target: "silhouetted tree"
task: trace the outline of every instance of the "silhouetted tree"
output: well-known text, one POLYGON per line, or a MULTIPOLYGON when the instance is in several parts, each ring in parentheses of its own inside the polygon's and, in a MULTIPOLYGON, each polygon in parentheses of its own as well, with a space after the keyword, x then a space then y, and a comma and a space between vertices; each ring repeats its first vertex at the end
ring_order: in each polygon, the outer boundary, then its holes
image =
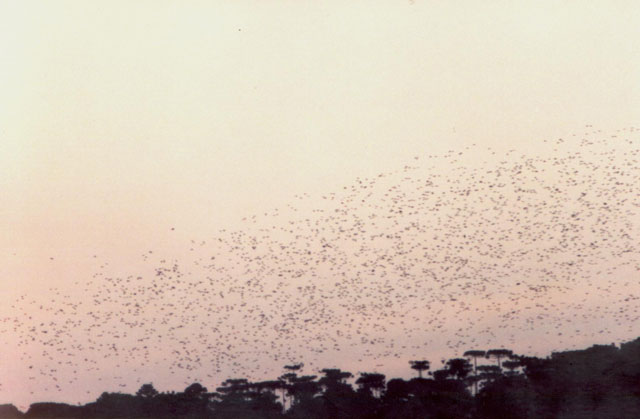
POLYGON ((177 395, 167 394, 162 394, 158 397, 164 402, 165 406, 164 410, 168 410, 174 414, 183 417, 203 418, 210 415, 209 402, 209 395, 206 388, 199 383, 193 383, 186 388, 183 393, 177 395))
POLYGON ((325 389, 322 395, 323 407, 328 417, 347 417, 355 415, 353 404, 356 394, 351 386, 346 381, 354 376, 352 373, 338 369, 332 368, 330 369, 324 369, 319 371, 325 375, 319 379, 318 383, 325 389))
POLYGON ((377 373, 367 373, 365 372, 360 374, 360 377, 355 381, 361 391, 375 397, 380 397, 381 394, 385 387, 385 375, 377 373))
POLYGON ((479 372, 478 379, 485 384, 488 382, 498 379, 502 375, 502 371, 500 367, 493 365, 481 365, 477 367, 479 372))
POLYGON ((466 379, 473 368, 468 360, 461 358, 454 358, 456 359, 451 359, 446 362, 445 366, 450 376, 458 380, 463 381, 466 379))
POLYGON ((286 396, 288 393, 291 397, 291 389, 293 384, 297 377, 297 373, 290 372, 282 375, 277 379, 280 383, 279 389, 281 390, 282 394, 282 400, 283 408, 286 409, 286 400, 287 402, 286 396))
POLYGON ((153 387, 152 383, 146 383, 148 384, 143 384, 140 388, 136 393, 136 396, 141 397, 147 399, 152 398, 159 394, 157 390, 153 387))
POLYGON ((488 351, 487 351, 486 355, 487 359, 494 358, 498 361, 498 365, 501 369, 501 359, 505 358, 506 357, 510 357, 514 354, 511 350, 503 349, 493 349, 488 351))
POLYGON ((409 395, 409 388, 408 383, 404 380, 396 378, 388 381, 386 388, 385 395, 384 394, 385 399, 400 400, 406 401, 409 395))
POLYGON ((442 370, 437 370, 432 373, 433 379, 437 381, 442 381, 448 379, 450 372, 446 369, 440 369, 442 370))
POLYGON ((247 379, 241 378, 236 378, 232 379, 228 379, 223 382, 221 386, 217 388, 218 392, 224 395, 233 395, 242 394, 246 392, 248 388, 249 383, 247 379))
POLYGON ((0 419, 16 419, 24 417, 24 414, 19 410, 12 404, 4 404, 0 405, 0 419))
POLYGON ((42 403, 35 403, 30 406, 29 410, 25 413, 24 417, 30 419, 48 419, 71 418, 79 418, 82 414, 82 408, 79 406, 74 406, 63 403, 57 403, 46 402, 42 403))
POLYGON ((431 367, 429 361, 425 360, 411 360, 413 361, 409 361, 411 368, 417 371, 418 371, 419 377, 420 378, 422 378, 422 372, 427 370, 431 367))
MULTIPOLYGON (((303 363, 296 363, 298 364, 286 365, 285 364, 284 369, 288 372, 279 377, 280 384, 278 387, 282 393, 282 399, 283 409, 286 409, 286 395, 288 394, 293 397, 292 389, 294 384, 297 379, 297 374, 295 371, 301 370, 304 365, 303 363)), ((293 404, 293 400, 292 400, 290 404, 293 404)))
POLYGON ((140 410, 139 398, 129 394, 103 392, 96 401, 94 408, 96 414, 90 416, 110 418, 117 417, 126 417, 126 415, 135 415, 140 410))
POLYGON ((621 344, 620 351, 620 363, 617 369, 621 380, 630 390, 634 395, 640 399, 640 338, 633 341, 621 344))
POLYGON ((485 357, 486 355, 486 351, 480 350, 468 350, 470 351, 466 351, 463 355, 465 357, 473 358, 474 362, 474 378, 473 382, 474 386, 474 395, 478 393, 478 384, 479 378, 478 380, 477 365, 477 359, 481 357, 485 357))
POLYGON ((508 360, 503 362, 503 367, 505 367, 508 371, 506 375, 511 376, 517 375, 516 374, 515 370, 521 366, 520 361, 516 360, 508 360))
POLYGON ((304 375, 306 376, 295 377, 291 383, 289 389, 289 393, 292 398, 292 405, 302 402, 304 400, 308 400, 313 398, 320 390, 320 384, 314 380, 317 378, 315 375, 304 375))
MULTIPOLYGON (((439 419, 531 419, 535 418, 552 419, 640 419, 640 339, 620 345, 595 345, 587 349, 554 353, 546 359, 513 355, 509 350, 489 350, 489 356, 498 360, 497 365, 475 365, 475 374, 470 376, 472 366, 468 359, 456 358, 443 362, 443 368, 430 374, 433 378, 416 377, 410 380, 392 379, 385 385, 385 376, 377 373, 360 373, 356 381, 357 391, 348 383, 353 374, 339 369, 323 369, 321 379, 311 375, 298 376, 296 372, 302 369, 301 363, 286 367, 287 373, 278 380, 251 382, 246 379, 228 379, 212 394, 200 383, 192 383, 182 393, 168 392, 158 393, 151 383, 142 385, 135 395, 116 393, 104 393, 94 402, 79 407, 61 403, 34 403, 22 417, 28 418, 107 419, 142 418, 149 419, 282 419, 323 419, 327 418, 366 419, 434 418, 439 419), (284 385, 291 402, 285 414, 276 393, 284 385), (481 389, 472 397, 467 385, 477 378, 482 383, 481 389)), ((22 416, 14 407, 0 405, 0 416, 22 416)), ((411 361, 412 368, 421 373, 429 368, 428 361, 411 361)), ((482 351, 467 351, 465 357, 481 356, 482 351)))
POLYGON ((207 388, 203 386, 199 383, 193 383, 184 390, 184 394, 189 397, 198 398, 200 398, 207 394, 207 388))
MULTIPOLYGON (((493 419, 497 418, 508 419, 551 418, 556 417, 546 415, 541 411, 536 411, 535 407, 536 401, 536 395, 530 383, 522 376, 513 375, 515 376, 500 376, 484 384, 482 389, 476 397, 476 419, 493 419)), ((497 366, 490 366, 497 369, 497 366)))
POLYGON ((263 391, 265 386, 257 385, 245 379, 228 379, 223 382, 221 387, 217 388, 218 393, 216 397, 218 400, 214 407, 215 417, 232 419, 239 418, 275 418, 281 415, 282 406, 276 402, 277 398, 276 395, 269 391, 263 391))
POLYGON ((299 364, 286 365, 283 367, 287 370, 292 372, 294 371, 298 371, 305 365, 302 363, 297 363, 299 364))
POLYGON ((320 385, 322 385, 327 390, 339 388, 343 388, 344 386, 351 387, 346 384, 347 379, 354 377, 352 373, 333 368, 331 369, 323 369, 319 371, 325 375, 319 380, 320 385))
POLYGON ((315 380, 316 376, 306 376, 296 377, 291 386, 291 392, 294 401, 287 413, 288 417, 299 419, 320 419, 327 416, 322 400, 315 396, 322 390, 320 384, 315 380))

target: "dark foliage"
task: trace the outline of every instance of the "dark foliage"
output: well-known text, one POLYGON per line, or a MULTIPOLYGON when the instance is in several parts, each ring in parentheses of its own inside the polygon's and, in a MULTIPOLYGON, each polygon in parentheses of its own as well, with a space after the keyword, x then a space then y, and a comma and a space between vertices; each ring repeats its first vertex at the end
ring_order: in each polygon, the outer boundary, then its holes
MULTIPOLYGON (((598 345, 584 350, 555 353, 545 359, 515 355, 509 350, 467 351, 464 358, 450 359, 429 378, 418 377, 408 380, 395 378, 387 381, 383 374, 362 372, 355 378, 352 373, 338 369, 322 369, 319 375, 300 375, 302 364, 284 366, 286 373, 276 380, 253 382, 243 378, 227 379, 213 393, 199 383, 194 383, 181 392, 159 393, 151 383, 142 385, 135 395, 116 393, 103 393, 95 402, 80 406, 55 403, 34 403, 24 415, 12 405, 0 405, 0 418, 96 418, 100 419, 149 418, 275 419, 280 418, 302 419, 341 418, 369 419, 384 418, 477 419, 503 418, 524 419, 532 418, 583 419, 640 418, 640 338, 619 347, 598 345), (477 359, 486 357, 495 360, 495 364, 477 365, 477 359), (354 378, 355 389, 350 382, 354 378)), ((410 366, 421 375, 430 365, 427 360, 410 361, 410 366)))
POLYGON ((24 414, 17 409, 18 408, 11 404, 3 404, 1 405, 0 406, 0 419, 14 419, 23 418, 24 414))

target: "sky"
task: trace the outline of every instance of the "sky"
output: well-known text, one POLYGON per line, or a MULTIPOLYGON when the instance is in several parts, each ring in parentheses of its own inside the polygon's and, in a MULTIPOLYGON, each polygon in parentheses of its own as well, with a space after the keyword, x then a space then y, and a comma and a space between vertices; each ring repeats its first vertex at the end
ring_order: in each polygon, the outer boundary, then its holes
MULTIPOLYGON (((336 271, 351 272, 381 252, 410 255, 409 243, 449 243, 449 250, 437 249, 422 258, 444 267, 456 257, 478 264, 473 272, 486 272, 490 256, 484 259, 449 237, 458 231, 447 220, 462 213, 471 222, 486 209, 482 200, 442 201, 446 216, 422 212, 409 220, 406 207, 430 208, 418 183, 430 181, 447 194, 499 169, 525 166, 521 187, 503 195, 523 215, 522 192, 575 179, 599 197, 612 195, 579 221, 580 232, 563 238, 593 243, 604 238, 603 253, 588 252, 577 262, 585 282, 578 288, 574 268, 548 268, 515 258, 522 233, 554 229, 556 212, 539 210, 538 219, 504 218, 508 231, 491 230, 479 247, 504 239, 510 262, 495 271, 520 272, 531 284, 531 314, 513 323, 519 339, 530 339, 541 353, 562 347, 539 343, 546 304, 562 303, 586 282, 595 294, 614 285, 628 294, 603 299, 623 311, 636 307, 632 277, 637 276, 638 200, 629 187, 638 176, 636 126, 640 112, 640 4, 634 1, 349 1, 274 1, 270 1, 0 2, 0 279, 3 355, 0 364, 0 401, 23 406, 38 400, 81 402, 93 400, 103 391, 135 391, 146 379, 162 390, 180 390, 188 380, 199 379, 211 389, 233 372, 233 362, 276 369, 299 358, 335 359, 336 347, 346 352, 345 359, 376 357, 375 365, 388 374, 399 374, 430 338, 437 357, 454 355, 444 340, 457 339, 453 325, 468 317, 449 307, 412 302, 413 292, 391 272, 388 284, 374 276, 338 286, 336 271), (304 339, 327 344, 321 355, 301 343, 290 353, 282 348, 283 319, 305 308, 315 316, 304 339), (309 261, 290 249, 322 252, 331 239, 314 233, 314 227, 330 229, 342 252, 325 258, 332 262, 298 288, 297 275, 309 261), (141 349, 134 341, 161 330, 167 333, 148 354, 124 356, 96 337, 130 329, 124 348, 141 349), (421 226, 416 233, 356 250, 358 240, 340 236, 343 225, 383 237, 402 223, 421 226), (413 313, 416 325, 438 313, 447 334, 432 330, 414 338, 385 324, 401 317, 413 313), (348 338, 323 336, 329 323, 337 332, 354 318, 374 351, 363 352, 348 338), (351 309, 394 290, 405 290, 389 301, 385 318, 373 321, 370 312, 351 309), (234 328, 246 335, 261 331, 253 343, 238 341, 229 351, 245 352, 237 358, 220 357, 220 342, 234 328), (162 327, 168 307, 194 316, 184 320, 185 337, 162 327), (182 293, 151 293, 161 265, 186 282, 159 285, 182 293), (363 196, 361 186, 385 173, 380 183, 404 193, 389 202, 375 185, 363 196), (198 354, 181 363, 196 368, 167 372, 185 347, 198 354), (264 238, 263 263, 243 252, 254 247, 250 238, 264 238), (36 331, 53 318, 60 333, 50 342, 36 331), (402 217, 366 224, 396 205, 406 209, 402 217), (269 306, 266 292, 274 292, 300 304, 269 306), (115 376, 101 372, 90 360, 107 356, 115 376), (245 292, 235 291, 231 278, 249 277, 245 292), (606 227, 586 229, 601 222, 604 213, 617 215, 606 227), (326 215, 330 210, 340 215, 338 204, 352 205, 339 220, 326 215), (94 349, 77 348, 82 337, 95 339, 94 349), (272 344, 270 352, 253 354, 257 343, 272 344), (228 314, 206 308, 204 302, 228 307, 228 314), (206 323, 208 337, 196 338, 206 323), (138 314, 125 304, 144 306, 138 314), (204 265, 215 255, 218 267, 204 265)), ((505 276, 488 283, 497 293, 459 292, 471 311, 489 301, 498 305, 497 315, 508 315, 516 305, 508 296, 522 293, 505 276)), ((579 327, 565 325, 566 347, 594 343, 594 337, 574 330, 608 329, 612 341, 637 337, 630 318, 617 326, 586 321, 579 327)), ((581 204, 567 199, 570 184, 566 192, 535 201, 531 208, 552 205, 570 217, 581 204)), ((471 335, 509 345, 490 315, 462 344, 471 344, 471 335)), ((588 297, 555 313, 566 320, 596 309, 588 297)), ((417 262, 404 271, 417 281, 433 269, 417 262)), ((444 282, 434 282, 430 296, 440 296, 444 282)), ((443 273, 455 285, 463 279, 443 273)))

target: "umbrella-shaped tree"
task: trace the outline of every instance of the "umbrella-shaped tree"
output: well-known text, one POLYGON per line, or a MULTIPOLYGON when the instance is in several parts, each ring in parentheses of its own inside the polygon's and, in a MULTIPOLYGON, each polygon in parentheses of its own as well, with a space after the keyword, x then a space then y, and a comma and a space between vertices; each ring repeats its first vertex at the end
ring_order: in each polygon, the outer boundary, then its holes
POLYGON ((430 365, 429 361, 425 360, 411 360, 413 361, 409 361, 411 368, 417 371, 418 371, 419 377, 420 378, 422 378, 422 372, 425 371, 429 370, 430 366, 430 365))

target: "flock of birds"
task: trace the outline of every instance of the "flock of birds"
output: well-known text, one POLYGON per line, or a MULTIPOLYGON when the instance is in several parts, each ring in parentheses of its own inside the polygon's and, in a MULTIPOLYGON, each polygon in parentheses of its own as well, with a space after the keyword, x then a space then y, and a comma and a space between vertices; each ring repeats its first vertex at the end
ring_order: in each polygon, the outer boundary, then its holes
POLYGON ((407 166, 369 178, 361 178, 332 193, 297 195, 288 206, 243 219, 244 228, 193 241, 180 255, 164 255, 152 249, 141 255, 140 268, 128 275, 116 275, 106 260, 91 278, 77 280, 76 294, 53 288, 47 295, 24 295, 11 303, 11 315, 0 320, 3 349, 20 355, 21 365, 0 365, 2 381, 11 376, 30 392, 32 400, 91 401, 103 391, 135 392, 143 382, 153 381, 157 388, 178 390, 196 380, 212 389, 229 376, 262 379, 277 377, 285 364, 303 361, 309 374, 323 367, 382 371, 391 376, 410 375, 407 360, 461 356, 465 350, 507 347, 519 353, 546 355, 551 351, 636 338, 640 333, 640 261, 638 250, 640 239, 640 174, 638 129, 628 128, 606 134, 588 126, 584 133, 542 143, 535 152, 487 151, 476 145, 438 155, 419 156, 407 166))

